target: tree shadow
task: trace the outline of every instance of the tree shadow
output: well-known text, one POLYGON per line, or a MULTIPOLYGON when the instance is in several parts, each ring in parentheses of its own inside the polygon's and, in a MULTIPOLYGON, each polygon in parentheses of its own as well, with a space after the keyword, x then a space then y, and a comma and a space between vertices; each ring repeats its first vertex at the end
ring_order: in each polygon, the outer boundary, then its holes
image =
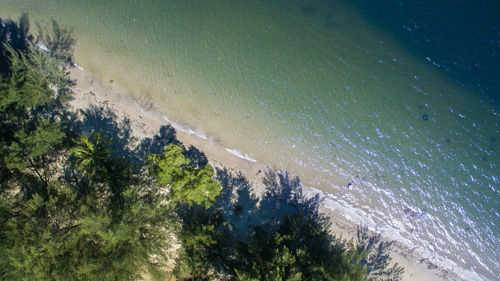
MULTIPOLYGON (((186 149, 177 138, 175 129, 169 125, 162 125, 156 135, 139 139, 134 135, 130 118, 119 118, 114 110, 107 106, 101 106, 91 105, 89 108, 80 110, 77 114, 67 111, 63 114, 67 124, 69 124, 70 131, 78 132, 80 134, 84 133, 90 136, 95 132, 99 132, 111 140, 111 145, 110 149, 118 156, 126 157, 133 164, 138 167, 143 167, 149 155, 162 153, 166 145, 173 144, 183 146, 184 155, 191 160, 191 165, 196 168, 208 164, 208 160, 205 154, 195 147, 191 145, 186 149)), ((79 136, 73 136, 74 139, 79 136)))
POLYGON ((298 177, 292 177, 286 172, 271 170, 266 171, 262 183, 259 188, 265 189, 262 194, 258 197, 257 192, 244 175, 240 172, 225 168, 216 168, 216 173, 217 179, 223 188, 217 200, 214 210, 223 214, 224 218, 228 221, 230 225, 229 233, 236 241, 246 241, 255 231, 257 227, 263 228, 267 231, 272 231, 281 225, 287 216, 295 215, 300 212, 306 212, 319 221, 323 221, 318 211, 322 201, 319 194, 311 197, 305 196, 302 185, 298 177))
MULTIPOLYGON (((228 272, 235 275, 234 269, 238 265, 236 256, 241 255, 240 251, 241 245, 246 245, 258 233, 269 233, 277 229, 288 221, 290 216, 299 214, 305 210, 318 205, 320 200, 304 200, 298 197, 302 194, 300 181, 296 178, 289 177, 287 173, 280 174, 274 170, 266 172, 265 182, 256 187, 256 183, 251 183, 241 172, 223 167, 216 167, 216 178, 223 188, 214 206, 208 210, 196 205, 189 207, 183 204, 177 211, 177 215, 183 220, 181 233, 187 234, 182 243, 189 249, 190 241, 206 241, 197 246, 203 249, 195 256, 203 256, 184 277, 179 273, 180 280, 193 280, 197 278, 201 281, 199 272, 207 273, 203 269, 214 268, 216 272, 228 272), (256 188, 264 188, 268 190, 259 196, 256 188)), ((181 256, 178 264, 188 263, 194 265, 194 261, 181 256)))
POLYGON ((396 241, 381 241, 382 238, 380 234, 374 234, 370 233, 367 226, 358 226, 356 238, 358 252, 366 251, 367 253, 366 257, 361 261, 361 265, 366 266, 367 276, 375 278, 393 278, 391 280, 397 280, 401 279, 404 273, 404 268, 400 266, 396 263, 390 267, 391 259, 389 252, 395 242, 396 241))
POLYGON ((194 168, 199 168, 203 166, 208 164, 208 160, 204 152, 201 151, 191 144, 186 150, 185 148, 184 156, 191 160, 190 165, 194 168))
POLYGON ((324 200, 317 194, 311 197, 306 196, 303 186, 297 176, 291 177, 288 172, 284 172, 275 170, 269 170, 265 172, 263 183, 266 188, 266 192, 264 196, 263 200, 274 201, 291 206, 298 210, 303 210, 311 214, 315 217, 319 218, 318 210, 324 200))
POLYGON ((151 137, 147 137, 141 140, 141 142, 135 147, 134 152, 134 156, 138 163, 144 163, 147 159, 148 155, 153 154, 158 154, 163 152, 164 147, 170 144, 181 144, 177 139, 175 129, 169 125, 162 125, 157 134, 151 137))
POLYGON ((79 110, 80 119, 77 115, 71 116, 76 119, 71 122, 71 129, 82 134, 85 134, 89 136, 96 132, 99 132, 112 142, 111 143, 110 149, 116 154, 135 160, 135 157, 131 146, 137 141, 136 137, 132 134, 131 123, 130 119, 124 118, 120 120, 114 111, 110 107, 92 105, 88 108, 79 110))
POLYGON ((255 225, 256 216, 255 215, 259 208, 259 199, 252 191, 250 183, 242 173, 225 168, 216 168, 216 175, 217 179, 222 186, 222 190, 217 200, 214 210, 223 214, 224 218, 228 221, 230 226, 228 230, 231 237, 238 239, 245 238, 248 233, 248 229, 255 225))
POLYGON ((0 17, 0 70, 2 73, 7 70, 5 68, 8 64, 8 54, 5 48, 5 44, 9 44, 12 48, 21 52, 26 52, 28 49, 28 41, 33 41, 33 36, 29 35, 30 25, 29 19, 27 13, 22 13, 17 22, 9 19, 4 20, 0 17))
MULTIPOLYGON (((388 249, 392 246, 392 242, 380 242, 380 235, 369 235, 365 228, 359 230, 357 244, 349 244, 332 234, 328 218, 318 212, 323 201, 319 194, 311 195, 306 193, 298 177, 293 177, 288 173, 275 170, 269 170, 265 172, 261 183, 250 182, 241 172, 223 167, 216 167, 216 178, 223 188, 214 206, 208 210, 196 205, 178 208, 178 215, 182 220, 183 245, 192 250, 197 249, 196 256, 200 256, 199 260, 186 259, 186 256, 179 258, 180 264, 186 263, 192 265, 191 270, 186 270, 181 280, 193 280, 200 277, 200 271, 205 277, 212 276, 206 268, 214 269, 211 273, 224 272, 236 276, 238 271, 245 270, 252 273, 253 259, 269 259, 284 245, 293 252, 305 250, 313 260, 315 264, 327 267, 328 274, 335 273, 338 266, 357 268, 366 268, 368 276, 376 278, 381 276, 389 278, 383 280, 397 280, 403 275, 403 269, 396 264, 391 267, 388 249), (258 257, 254 256, 256 248, 261 250, 258 257), (272 239, 282 237, 284 242, 272 239), (270 254, 266 252, 265 247, 269 247, 270 254), (349 256, 358 257, 350 261, 349 256)), ((314 267, 304 266, 304 273, 314 277, 315 272, 307 270, 314 267)))

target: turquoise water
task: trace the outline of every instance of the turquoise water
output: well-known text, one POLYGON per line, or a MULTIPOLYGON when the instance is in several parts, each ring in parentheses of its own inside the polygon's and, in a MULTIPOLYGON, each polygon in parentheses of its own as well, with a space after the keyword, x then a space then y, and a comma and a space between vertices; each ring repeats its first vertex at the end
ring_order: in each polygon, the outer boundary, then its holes
POLYGON ((418 5, 392 1, 376 5, 370 2, 317 1, 156 1, 0 0, 0 16, 15 15, 27 10, 33 19, 45 22, 54 17, 61 25, 72 27, 77 38, 76 63, 107 80, 111 79, 140 96, 151 97, 168 118, 203 133, 224 146, 238 150, 252 158, 297 173, 307 185, 322 190, 330 199, 326 201, 333 208, 342 210, 350 220, 368 224, 371 228, 405 243, 423 256, 470 279, 495 280, 499 273, 500 234, 499 159, 499 70, 500 30, 491 8, 479 3, 475 6, 458 4, 437 6, 424 2, 418 5))

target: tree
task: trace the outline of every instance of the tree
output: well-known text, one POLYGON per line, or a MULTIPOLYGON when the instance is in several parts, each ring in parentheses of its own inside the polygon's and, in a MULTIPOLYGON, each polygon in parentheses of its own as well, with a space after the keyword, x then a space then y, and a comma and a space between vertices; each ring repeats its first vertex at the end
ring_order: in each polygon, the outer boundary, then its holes
POLYGON ((37 127, 33 130, 21 130, 16 133, 8 151, 4 156, 4 160, 8 169, 16 169, 20 172, 25 172, 26 167, 36 175, 40 183, 41 192, 45 197, 47 194, 46 187, 50 179, 55 173, 54 169, 50 166, 55 159, 54 155, 61 144, 65 134, 58 123, 45 119, 41 119, 37 127))
POLYGON ((71 215, 75 210, 75 198, 71 191, 55 183, 50 183, 47 188, 50 200, 44 198, 38 194, 34 194, 31 198, 20 201, 15 201, 9 204, 3 201, 10 208, 9 213, 5 215, 5 222, 1 231, 4 238, 4 245, 1 254, 4 258, 0 262, 0 280, 42 280, 47 279, 60 280, 65 279, 72 270, 69 266, 71 262, 65 251, 72 249, 72 241, 66 239, 75 222, 71 215))
POLYGON ((80 225, 75 231, 75 235, 86 248, 94 249, 89 252, 82 249, 84 254, 78 257, 79 263, 78 269, 84 278, 75 275, 80 279, 134 280, 138 278, 140 274, 146 272, 154 274, 162 271, 168 259, 167 251, 169 247, 175 217, 164 193, 159 189, 151 188, 148 182, 135 175, 128 162, 120 157, 111 155, 110 142, 96 132, 90 141, 84 134, 79 146, 72 150, 76 157, 75 165, 80 174, 94 179, 93 183, 88 183, 86 192, 78 197, 82 202, 80 208, 88 212, 83 216, 79 218, 80 225))
POLYGON ((27 190, 40 188, 45 190, 47 183, 47 178, 53 175, 53 168, 51 164, 58 156, 56 152, 64 145, 66 134, 65 125, 59 122, 65 110, 67 101, 71 98, 70 80, 66 71, 66 63, 54 56, 35 47, 32 36, 28 35, 30 23, 27 14, 20 16, 19 25, 9 20, 2 28, 1 32, 3 44, 2 49, 2 59, 5 63, 0 84, 0 150, 2 157, 0 157, 0 179, 3 183, 13 178, 27 190), (38 178, 41 184, 36 184, 32 187, 25 186, 19 179, 25 179, 30 173, 38 178))
POLYGON ((66 134, 63 124, 57 121, 59 112, 64 106, 63 100, 58 100, 58 96, 50 87, 49 81, 44 78, 37 78, 40 74, 34 73, 31 62, 26 55, 15 50, 9 46, 5 47, 10 55, 10 72, 0 80, 0 122, 2 126, 0 140, 2 155, 0 162, 0 169, 3 175, 2 180, 6 181, 15 174, 20 175, 19 179, 31 174, 38 178, 39 182, 30 186, 20 185, 28 190, 40 188, 45 191, 48 179, 54 174, 52 163, 58 158, 57 152, 64 144, 66 134))
POLYGON ((97 132, 92 135, 92 139, 89 139, 87 135, 83 134, 77 146, 70 150, 75 159, 76 168, 86 175, 92 178, 95 177, 102 177, 110 160, 111 151, 109 148, 110 142, 101 136, 101 134, 97 132))
POLYGON ((277 230, 270 233, 266 232, 258 226, 249 243, 240 243, 237 249, 237 257, 232 268, 240 280, 366 280, 361 272, 353 271, 344 255, 343 243, 331 235, 327 230, 328 226, 319 224, 316 218, 310 217, 308 213, 300 212, 295 215, 285 217, 284 221, 277 230))
MULTIPOLYGON (((100 179, 91 185, 86 193, 82 194, 72 181, 67 181, 62 178, 48 180, 46 194, 36 193, 27 199, 13 201, 1 200, 0 210, 5 214, 0 235, 3 244, 0 255, 6 257, 1 263, 0 279, 13 280, 48 280, 135 280, 145 272, 155 274, 163 271, 169 257, 167 253, 174 228, 175 214, 162 190, 149 188, 148 182, 139 180, 115 181, 108 173, 124 174, 116 171, 123 166, 110 155, 103 153, 99 155, 106 163, 107 168, 98 171, 105 174, 100 179), (112 186, 118 182, 122 183, 118 194, 112 186)), ((88 175, 93 166, 83 165, 78 168, 77 176, 88 175)), ((110 151, 104 145, 101 151, 110 151)))
POLYGON ((109 149, 110 141, 98 133, 89 138, 85 134, 79 141, 71 142, 67 135, 77 135, 61 122, 66 113, 66 104, 71 94, 71 84, 66 71, 73 41, 65 37, 67 33, 54 24, 54 34, 44 39, 50 48, 48 52, 39 49, 31 38, 14 32, 27 32, 29 21, 25 16, 19 26, 13 23, 9 30, 1 29, 4 42, 17 44, 3 46, 2 52, 7 58, 0 82, 0 176, 0 280, 136 280, 144 271, 153 274, 164 271, 168 256, 167 251, 174 233, 176 216, 164 192, 157 188, 152 188, 149 181, 134 173, 126 158, 120 157, 109 149))
POLYGON ((254 236, 248 245, 241 244, 242 257, 241 255, 241 265, 234 269, 237 277, 241 280, 297 280, 302 280, 302 274, 297 267, 297 258, 306 253, 302 251, 295 252, 282 243, 291 237, 284 236, 277 232, 275 232, 268 236, 261 228, 257 228, 254 236))
POLYGON ((182 219, 182 227, 179 233, 178 237, 182 245, 179 256, 176 260, 176 266, 174 270, 174 274, 177 280, 212 280, 217 279, 218 273, 224 259, 223 253, 225 245, 225 241, 228 237, 222 232, 225 221, 220 213, 209 213, 206 209, 195 206, 182 210, 180 216, 182 219))
POLYGON ((189 205, 198 204, 208 209, 214 203, 222 188, 218 182, 213 179, 213 170, 211 166, 207 164, 197 168, 190 166, 190 160, 183 155, 183 149, 180 145, 171 144, 165 147, 164 153, 159 155, 153 154, 148 157, 148 165, 150 172, 158 185, 167 185, 170 189, 170 199, 174 204, 183 203, 189 205))
MULTIPOLYGON (((183 154, 187 154, 181 146, 174 144, 166 145, 163 153, 158 155, 153 154, 148 157, 148 168, 157 185, 169 187, 168 199, 175 206, 181 219, 181 230, 179 234, 179 239, 182 245, 179 256, 176 260, 174 274, 178 280, 211 280, 216 277, 223 259, 221 250, 224 244, 222 241, 224 236, 219 230, 224 221, 220 213, 212 213, 208 210, 214 203, 222 188, 220 184, 214 179, 212 167, 203 161, 199 161, 194 164, 183 154)), ((194 152, 194 147, 189 149, 194 152)))
POLYGON ((0 279, 9 280, 135 280, 144 272, 156 273, 163 271, 168 258, 167 251, 171 237, 168 221, 172 218, 172 213, 167 205, 163 204, 164 198, 160 195, 153 193, 142 194, 136 187, 130 187, 124 192, 125 202, 120 221, 114 221, 106 209, 98 208, 91 208, 86 200, 80 198, 67 186, 50 183, 49 188, 50 199, 46 200, 37 194, 17 207, 14 215, 3 224, 6 228, 2 230, 4 245, 1 254, 5 258, 0 261, 1 270, 0 279))

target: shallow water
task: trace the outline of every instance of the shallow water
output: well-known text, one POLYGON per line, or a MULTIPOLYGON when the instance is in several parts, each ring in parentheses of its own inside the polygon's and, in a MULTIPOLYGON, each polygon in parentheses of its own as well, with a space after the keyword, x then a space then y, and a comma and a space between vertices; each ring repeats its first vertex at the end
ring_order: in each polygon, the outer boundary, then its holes
POLYGON ((61 25, 73 27, 77 40, 76 62, 87 70, 114 81, 142 97, 151 97, 169 120, 223 145, 232 153, 289 170, 300 176, 304 183, 324 191, 348 217, 405 243, 426 257, 470 279, 494 280, 500 271, 499 154, 499 76, 500 25, 488 14, 480 13, 493 10, 479 2, 476 8, 463 4, 435 6, 424 2, 418 5, 386 0, 383 6, 363 2, 353 3, 338 1, 156 1, 0 0, 1 16, 16 15, 23 10, 29 12, 32 18, 45 22, 54 17, 61 25), (435 11, 446 11, 443 17, 435 11))

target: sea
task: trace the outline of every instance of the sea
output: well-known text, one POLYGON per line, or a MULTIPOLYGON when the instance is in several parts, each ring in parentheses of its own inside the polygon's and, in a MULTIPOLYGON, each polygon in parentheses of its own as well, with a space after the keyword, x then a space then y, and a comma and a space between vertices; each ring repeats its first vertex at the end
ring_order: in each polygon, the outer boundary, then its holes
POLYGON ((467 280, 499 280, 500 269, 500 2, 495 0, 419 0, 309 0, 0 0, 0 17, 17 18, 23 11, 28 13, 33 21, 49 27, 53 18, 63 27, 71 28, 76 39, 75 63, 106 81, 112 80, 138 97, 151 99, 167 121, 207 140, 225 146, 228 152, 250 161, 263 162, 298 175, 304 184, 321 191, 326 197, 330 208, 342 211, 345 217, 406 245, 418 255, 467 280))

